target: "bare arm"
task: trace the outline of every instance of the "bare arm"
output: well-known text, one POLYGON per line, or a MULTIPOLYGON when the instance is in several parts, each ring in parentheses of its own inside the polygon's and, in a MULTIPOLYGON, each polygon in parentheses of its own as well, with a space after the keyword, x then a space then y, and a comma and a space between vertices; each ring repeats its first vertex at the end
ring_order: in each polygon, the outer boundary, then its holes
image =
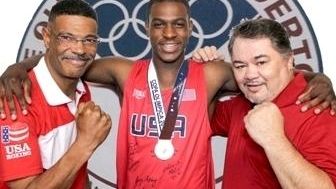
POLYGON ((221 91, 223 90, 228 91, 236 91, 239 89, 238 88, 235 81, 231 67, 231 64, 227 63, 223 61, 213 61, 204 65, 204 71, 207 88, 208 101, 209 105, 216 99, 216 94, 221 91))
POLYGON ((74 143, 69 150, 53 167, 41 174, 37 176, 25 178, 10 182, 8 182, 8 186, 12 189, 25 189, 46 188, 55 189, 70 188, 79 170, 83 165, 89 158, 91 154, 88 150, 82 147, 78 143, 74 143), (82 156, 78 156, 79 153, 82 156))
POLYGON ((133 61, 126 59, 118 57, 106 57, 104 58, 98 59, 93 62, 83 76, 85 80, 92 82, 105 84, 113 86, 117 86, 123 89, 124 85, 125 82, 131 69, 133 62, 133 61))
MULTIPOLYGON (((5 120, 6 116, 4 109, 4 101, 8 101, 8 104, 11 115, 11 119, 14 120, 16 119, 17 110, 21 109, 23 114, 26 115, 27 113, 27 107, 31 102, 31 98, 30 89, 31 83, 28 77, 27 71, 31 69, 38 64, 38 60, 43 56, 39 55, 25 60, 20 63, 11 65, 7 69, 0 78, 0 118, 5 120), (18 99, 19 105, 21 107, 15 107, 14 96, 18 99)), ((114 89, 118 89, 121 91, 123 90, 125 82, 132 67, 133 61, 125 59, 118 57, 105 57, 107 58, 98 59, 93 62, 88 69, 84 76, 85 79, 92 82, 100 83, 110 85, 114 89)))
POLYGON ((22 67, 23 65, 24 70, 28 71, 32 69, 37 65, 39 61, 43 56, 45 54, 41 54, 39 55, 33 56, 29 58, 25 59, 21 62, 22 67))
POLYGON ((313 189, 317 188, 322 189, 330 189, 334 188, 333 184, 331 180, 327 174, 323 171, 303 158, 301 154, 294 148, 287 138, 283 138, 283 140, 276 143, 271 146, 269 145, 264 148, 265 152, 270 163, 282 187, 290 189, 292 188, 313 189))
POLYGON ((250 137, 263 148, 282 188, 291 189, 313 189, 317 188, 321 189, 328 188, 334 188, 333 184, 329 176, 325 172, 303 158, 303 156, 295 149, 286 136, 284 130, 284 122, 282 114, 276 105, 270 102, 266 102, 255 106, 244 119, 246 129, 250 137))
POLYGON ((306 81, 309 81, 308 86, 304 92, 298 98, 297 104, 303 103, 303 105, 301 109, 302 112, 306 111, 312 107, 315 107, 314 111, 317 115, 318 114, 323 110, 331 106, 330 114, 335 116, 336 112, 336 100, 335 93, 333 90, 333 86, 331 81, 325 74, 321 73, 317 73, 305 71, 303 71, 306 81))
POLYGON ((80 104, 76 116, 77 132, 77 136, 75 141, 69 149, 59 161, 51 168, 39 175, 9 182, 7 183, 11 189, 33 189, 37 188, 60 189, 70 188, 79 170, 88 160, 97 147, 104 141, 108 134, 112 123, 109 115, 100 110, 99 106, 97 106, 92 102, 80 104))
POLYGON ((30 87, 31 83, 28 77, 27 71, 30 70, 37 65, 39 60, 43 55, 38 55, 30 58, 26 59, 20 63, 14 64, 8 67, 5 71, 0 78, 0 115, 1 119, 6 118, 4 107, 4 101, 7 100, 8 104, 11 114, 12 119, 14 120, 16 119, 15 102, 14 104, 13 94, 15 94, 22 109, 22 112, 25 116, 27 113, 26 109, 27 103, 30 104, 31 103, 30 92, 30 87))
MULTIPOLYGON (((306 111, 309 109, 315 107, 314 112, 317 114, 330 107, 331 107, 330 114, 332 115, 336 115, 336 98, 335 93, 333 90, 332 84, 330 80, 327 76, 322 73, 304 72, 305 78, 308 82, 308 86, 304 93, 300 95, 298 99, 297 104, 304 103, 302 107, 301 111, 306 111)), ((217 60, 224 60, 224 55, 214 46, 207 46, 197 50, 193 52, 193 59, 197 61, 203 61, 211 63, 217 60)), ((223 91, 228 90, 228 87, 231 88, 230 86, 225 86, 221 89, 225 90, 223 91)), ((299 70, 295 71, 299 73, 299 70)), ((228 83, 234 83, 233 81, 228 83)), ((214 69, 214 74, 216 71, 214 69)))

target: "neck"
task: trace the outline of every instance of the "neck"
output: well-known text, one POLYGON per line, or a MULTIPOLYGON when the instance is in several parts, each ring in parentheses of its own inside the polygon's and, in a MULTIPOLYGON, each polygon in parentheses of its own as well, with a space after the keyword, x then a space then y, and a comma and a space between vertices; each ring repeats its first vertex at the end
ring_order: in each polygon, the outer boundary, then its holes
POLYGON ((71 99, 75 99, 76 88, 78 83, 78 80, 80 79, 68 78, 67 78, 57 73, 48 62, 50 61, 47 58, 46 60, 46 64, 50 73, 52 77, 55 81, 58 86, 66 96, 67 96, 71 99))
POLYGON ((64 81, 60 83, 56 81, 57 84, 66 96, 67 96, 71 99, 75 99, 75 98, 76 89, 78 81, 74 82, 75 81, 69 82, 64 82, 64 81))
POLYGON ((180 59, 174 62, 168 62, 170 63, 160 61, 160 60, 154 58, 153 60, 154 66, 155 67, 161 90, 169 89, 173 88, 178 74, 178 72, 183 62, 183 59, 180 60, 180 59))

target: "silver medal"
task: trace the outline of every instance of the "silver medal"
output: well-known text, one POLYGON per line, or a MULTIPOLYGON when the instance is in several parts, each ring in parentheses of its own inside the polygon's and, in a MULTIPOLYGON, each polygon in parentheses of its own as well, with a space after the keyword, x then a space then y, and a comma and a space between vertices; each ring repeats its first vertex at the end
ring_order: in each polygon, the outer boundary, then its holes
POLYGON ((159 139, 155 146, 154 152, 157 158, 158 158, 162 160, 166 160, 170 159, 173 155, 174 153, 174 146, 172 144, 171 140, 163 140, 159 139))

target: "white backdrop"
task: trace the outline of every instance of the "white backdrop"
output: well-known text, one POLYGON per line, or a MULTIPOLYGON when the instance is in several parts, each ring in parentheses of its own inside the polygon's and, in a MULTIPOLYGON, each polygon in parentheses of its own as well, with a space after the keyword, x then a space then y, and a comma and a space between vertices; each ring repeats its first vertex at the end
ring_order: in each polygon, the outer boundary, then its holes
MULTIPOLYGON (((7 66, 15 62, 20 43, 27 27, 34 13, 42 1, 38 0, 5 0, 1 2, 0 11, 0 21, 1 25, 0 36, 0 74, 5 70, 7 66)), ((335 1, 331 0, 318 1, 312 0, 299 0, 300 3, 310 20, 316 34, 321 52, 323 63, 324 72, 331 78, 335 88, 336 86, 336 53, 333 45, 336 45, 336 41, 335 37, 336 33, 336 27, 331 25, 335 24, 336 13, 333 13, 336 3, 335 1)))

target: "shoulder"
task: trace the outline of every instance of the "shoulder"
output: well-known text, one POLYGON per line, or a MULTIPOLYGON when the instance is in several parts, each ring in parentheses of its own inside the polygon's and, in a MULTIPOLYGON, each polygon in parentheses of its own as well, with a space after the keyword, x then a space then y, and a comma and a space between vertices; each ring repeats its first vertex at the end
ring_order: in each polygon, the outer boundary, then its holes
POLYGON ((216 76, 221 76, 221 75, 231 71, 231 64, 228 63, 224 61, 210 61, 206 63, 205 62, 204 67, 205 73, 209 75, 216 74, 216 76))
POLYGON ((133 61, 125 58, 113 56, 107 56, 109 57, 105 57, 97 59, 94 62, 94 64, 98 64, 97 63, 109 65, 114 67, 116 65, 132 67, 130 66, 135 62, 133 61))
POLYGON ((137 68, 140 69, 148 69, 149 63, 150 65, 150 60, 148 59, 142 59, 138 60, 134 61, 134 62, 132 66, 133 66, 133 69, 137 68))
POLYGON ((250 102, 241 94, 229 94, 222 96, 218 98, 218 101, 216 107, 217 105, 218 109, 228 109, 226 108, 237 109, 242 110, 243 107, 247 108, 250 104, 250 102))
POLYGON ((151 60, 145 59, 141 59, 133 62, 133 63, 131 66, 131 68, 127 75, 124 76, 123 90, 132 88, 136 85, 138 85, 143 86, 147 84, 147 78, 148 68, 150 61, 151 60))
POLYGON ((216 84, 216 91, 228 81, 231 79, 232 75, 232 71, 231 66, 230 64, 223 61, 213 61, 204 64, 204 73, 205 77, 208 82, 208 84, 216 84))
POLYGON ((289 126, 288 131, 296 130, 297 134, 302 137, 301 140, 304 144, 310 145, 313 143, 321 143, 333 141, 336 143, 336 117, 330 115, 328 110, 326 110, 319 115, 315 115, 312 110, 304 113, 299 112, 295 115, 291 114, 286 118, 288 124, 294 124, 289 126))
MULTIPOLYGON (((312 118, 312 125, 318 125, 322 127, 327 127, 324 129, 330 130, 331 133, 336 134, 336 117, 329 114, 330 109, 327 110, 325 110, 319 115, 313 115, 312 118)), ((336 138, 335 139, 336 141, 336 138)))
POLYGON ((207 92, 209 100, 212 101, 214 98, 217 92, 223 88, 226 84, 230 84, 231 81, 233 77, 231 66, 230 64, 223 61, 212 61, 204 64, 204 75, 207 87, 207 92))

